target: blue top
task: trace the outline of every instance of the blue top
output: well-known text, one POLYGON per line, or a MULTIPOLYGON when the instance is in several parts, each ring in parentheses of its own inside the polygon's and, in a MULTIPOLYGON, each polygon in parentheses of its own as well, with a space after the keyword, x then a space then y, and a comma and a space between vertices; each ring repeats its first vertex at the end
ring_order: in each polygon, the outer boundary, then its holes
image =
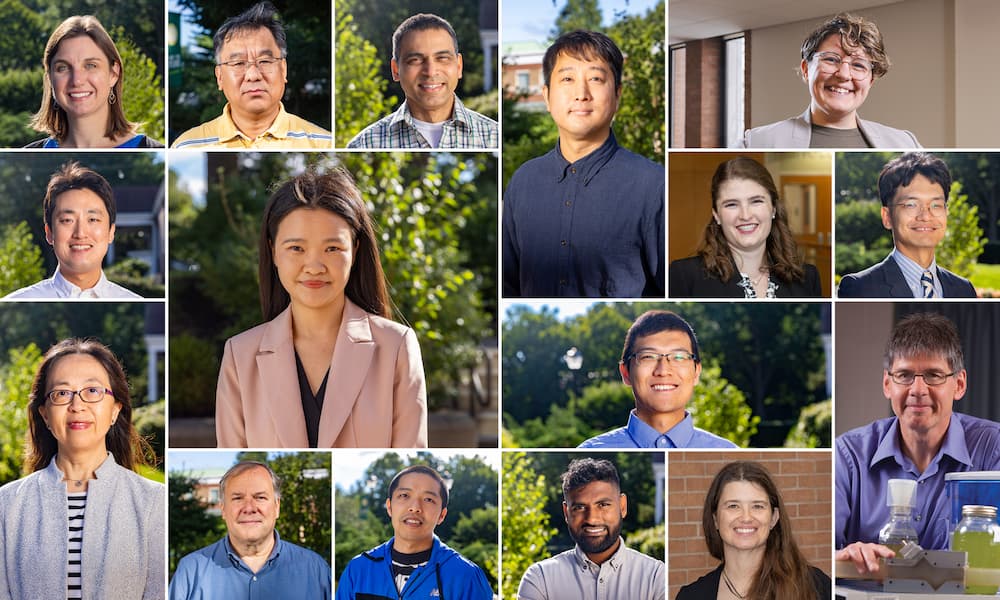
MULTIPOLYGON (((891 255, 900 268, 907 283, 913 293, 913 298, 923 298, 923 287, 921 279, 925 270, 917 263, 894 248, 891 255)), ((926 270, 930 272, 933 282, 935 298, 940 298, 944 297, 940 278, 936 276, 937 272, 936 257, 926 270)))
POLYGON ((209 600, 223 598, 230 600, 267 600, 278 598, 330 599, 332 579, 330 565, 319 555, 313 551, 282 540, 275 531, 275 543, 270 556, 262 568, 255 574, 234 551, 226 536, 216 543, 191 553, 181 559, 169 587, 169 600, 209 600))
POLYGON ((401 598, 405 600, 493 600, 493 591, 482 569, 442 542, 434 534, 430 558, 427 564, 416 568, 407 580, 400 594, 397 590, 391 567, 392 563, 391 552, 394 538, 371 550, 358 555, 348 563, 337 584, 337 600, 395 600, 401 598))
POLYGON ((630 413, 627 425, 591 438, 579 445, 580 448, 731 448, 738 447, 732 441, 695 427, 691 414, 686 411, 683 419, 667 432, 661 433, 640 419, 633 408, 630 413))
POLYGON ((835 542, 838 549, 856 541, 877 542, 880 529, 890 519, 886 499, 889 479, 909 479, 918 481, 913 518, 920 545, 926 549, 947 549, 950 503, 946 501, 945 474, 949 472, 996 470, 1000 467, 1000 423, 953 412, 940 450, 922 474, 901 448, 898 419, 894 417, 879 420, 841 435, 836 439, 835 470, 836 490, 835 513, 835 542))
MULTIPOLYGON (((136 135, 115 147, 118 148, 142 148, 151 147, 150 142, 146 142, 146 136, 143 134, 136 134, 136 135)), ((51 137, 44 140, 44 142, 41 147, 48 149, 60 148, 58 141, 54 138, 51 137)), ((157 143, 158 148, 163 146, 157 143)))
POLYGON ((507 297, 664 297, 664 167, 620 147, 612 132, 601 147, 571 164, 562 156, 559 144, 544 156, 527 161, 514 174, 504 194, 502 219, 503 295, 507 297))

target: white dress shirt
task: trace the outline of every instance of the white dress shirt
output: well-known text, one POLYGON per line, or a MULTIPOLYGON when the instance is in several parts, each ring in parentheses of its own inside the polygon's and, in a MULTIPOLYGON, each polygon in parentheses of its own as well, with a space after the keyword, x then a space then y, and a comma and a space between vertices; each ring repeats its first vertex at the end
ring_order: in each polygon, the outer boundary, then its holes
POLYGON ((58 269, 52 277, 15 291, 4 297, 6 299, 55 299, 66 298, 89 299, 127 299, 142 298, 137 294, 108 280, 102 269, 100 279, 94 287, 87 289, 81 289, 67 280, 58 269))

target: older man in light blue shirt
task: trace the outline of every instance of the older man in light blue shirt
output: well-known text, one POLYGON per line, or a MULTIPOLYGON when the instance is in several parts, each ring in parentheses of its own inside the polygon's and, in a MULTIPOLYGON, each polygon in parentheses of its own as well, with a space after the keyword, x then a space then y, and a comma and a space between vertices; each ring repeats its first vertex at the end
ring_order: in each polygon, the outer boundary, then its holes
POLYGON ((692 397, 701 372, 701 363, 694 328, 676 313, 659 310, 648 311, 636 319, 627 333, 619 369, 624 384, 632 387, 636 407, 630 413, 627 425, 589 439, 579 446, 585 448, 736 448, 734 443, 709 432, 694 427, 691 415, 684 409, 692 397))

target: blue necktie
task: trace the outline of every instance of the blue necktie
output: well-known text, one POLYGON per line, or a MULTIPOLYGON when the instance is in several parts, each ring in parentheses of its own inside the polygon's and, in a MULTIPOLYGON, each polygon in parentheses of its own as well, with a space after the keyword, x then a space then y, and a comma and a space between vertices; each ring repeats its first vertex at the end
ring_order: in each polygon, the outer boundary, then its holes
POLYGON ((928 271, 925 270, 922 275, 920 281, 923 288, 923 298, 934 298, 935 296, 932 274, 928 271))

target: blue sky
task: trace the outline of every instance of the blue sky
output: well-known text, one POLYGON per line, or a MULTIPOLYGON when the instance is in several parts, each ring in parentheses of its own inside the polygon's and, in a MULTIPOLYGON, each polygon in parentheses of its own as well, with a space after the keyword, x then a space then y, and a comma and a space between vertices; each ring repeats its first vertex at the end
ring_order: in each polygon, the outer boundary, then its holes
MULTIPOLYGON (((555 4, 550 0, 503 0, 501 10, 501 36, 504 43, 524 41, 547 41, 559 12, 565 4, 565 0, 556 0, 555 4)), ((616 11, 628 14, 644 14, 656 4, 656 0, 597 0, 604 16, 604 26, 614 23, 616 11)))

